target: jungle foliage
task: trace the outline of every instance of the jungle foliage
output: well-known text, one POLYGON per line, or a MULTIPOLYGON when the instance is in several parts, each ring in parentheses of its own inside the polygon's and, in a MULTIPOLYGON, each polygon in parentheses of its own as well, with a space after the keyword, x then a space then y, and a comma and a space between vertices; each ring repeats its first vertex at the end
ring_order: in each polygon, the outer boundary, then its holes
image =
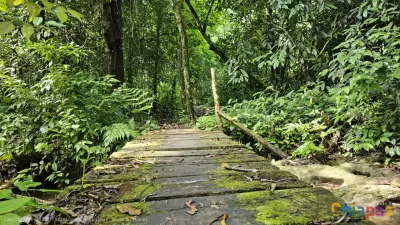
MULTIPOLYGON (((241 35, 247 32, 252 35, 251 42, 241 39, 238 46, 247 45, 236 56, 229 66, 232 76, 232 83, 248 79, 248 75, 255 67, 260 71, 264 70, 270 80, 270 86, 263 92, 254 93, 253 99, 230 105, 224 110, 272 143, 291 153, 293 157, 306 157, 319 153, 343 152, 346 156, 371 152, 382 152, 388 156, 386 163, 390 163, 400 156, 399 133, 400 98, 399 85, 400 74, 399 61, 400 46, 398 2, 373 0, 369 1, 279 1, 254 1, 247 6, 264 9, 257 14, 249 12, 244 14, 234 13, 234 19, 240 20, 248 16, 252 19, 246 23, 245 32, 235 33, 241 35), (265 29, 255 29, 256 24, 263 24, 265 29)), ((215 127, 213 119, 200 119, 198 126, 215 127)))
MULTIPOLYGON (((160 124, 168 122, 191 122, 198 116, 197 126, 204 129, 215 129, 217 125, 213 116, 200 117, 213 105, 209 67, 216 67, 220 101, 227 113, 294 157, 307 157, 319 153, 341 152, 349 156, 374 152, 386 154, 388 164, 395 162, 400 154, 399 135, 400 101, 399 82, 400 76, 399 51, 399 0, 317 0, 313 1, 305 0, 107 0, 102 1, 0 0, 0 150, 1 179, 6 180, 14 178, 15 182, 42 181, 64 185, 77 178, 93 165, 103 162, 111 152, 118 150, 127 140, 155 127, 154 119, 160 124)), ((233 133, 239 133, 234 127, 230 127, 233 133)))

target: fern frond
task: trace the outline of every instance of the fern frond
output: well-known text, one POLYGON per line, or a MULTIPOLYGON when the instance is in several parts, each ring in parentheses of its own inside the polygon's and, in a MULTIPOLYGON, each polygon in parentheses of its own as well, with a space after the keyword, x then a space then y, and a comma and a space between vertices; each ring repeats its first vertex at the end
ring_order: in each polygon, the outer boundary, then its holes
POLYGON ((117 123, 110 126, 105 129, 104 138, 104 143, 106 147, 109 146, 114 143, 122 140, 136 137, 138 134, 138 132, 130 128, 129 124, 117 123))

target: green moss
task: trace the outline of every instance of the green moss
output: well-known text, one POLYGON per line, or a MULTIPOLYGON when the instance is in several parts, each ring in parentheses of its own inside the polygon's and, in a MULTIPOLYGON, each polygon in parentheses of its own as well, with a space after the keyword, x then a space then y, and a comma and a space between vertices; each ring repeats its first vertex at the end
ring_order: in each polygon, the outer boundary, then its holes
POLYGON ((122 224, 120 225, 129 224, 135 224, 136 218, 129 215, 120 213, 116 207, 116 205, 110 207, 108 207, 102 210, 102 211, 96 219, 94 225, 107 225, 122 224))
MULTIPOLYGON (((144 164, 137 168, 127 168, 127 171, 122 173, 116 174, 96 175, 96 171, 92 171, 85 176, 85 183, 105 183, 116 182, 129 181, 138 180, 139 178, 151 173, 151 165, 149 164, 144 164)), ((80 180, 76 181, 80 183, 80 180)))
POLYGON ((159 189, 159 186, 154 184, 136 184, 138 185, 132 184, 134 185, 125 185, 124 188, 121 188, 121 197, 119 198, 119 202, 135 201, 140 200, 145 197, 149 195, 155 191, 159 189))
POLYGON ((326 190, 309 188, 305 188, 303 189, 292 189, 275 191, 274 193, 267 191, 262 191, 242 193, 237 195, 238 199, 238 204, 243 206, 245 209, 255 211, 256 215, 256 221, 265 224, 308 224, 314 221, 331 221, 335 219, 330 211, 330 207, 333 202, 340 201, 326 190))

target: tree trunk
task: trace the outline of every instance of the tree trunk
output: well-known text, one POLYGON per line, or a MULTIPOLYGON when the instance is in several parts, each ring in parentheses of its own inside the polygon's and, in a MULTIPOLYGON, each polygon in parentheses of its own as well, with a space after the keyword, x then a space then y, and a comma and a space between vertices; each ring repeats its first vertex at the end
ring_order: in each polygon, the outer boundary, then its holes
POLYGON ((187 36, 185 28, 185 25, 182 17, 183 1, 184 0, 175 0, 174 3, 176 21, 179 32, 181 49, 182 51, 182 60, 183 76, 185 87, 185 94, 187 111, 191 120, 195 120, 196 119, 196 115, 194 110, 192 94, 191 86, 190 81, 189 67, 188 44, 187 36))
POLYGON ((161 28, 162 20, 160 13, 158 11, 157 17, 156 38, 156 44, 155 48, 156 52, 155 53, 154 64, 153 83, 153 93, 155 100, 153 106, 153 112, 156 113, 157 111, 157 97, 158 75, 159 71, 160 51, 160 32, 161 28))
POLYGON ((124 70, 124 58, 123 54, 122 31, 122 0, 103 0, 105 1, 103 5, 104 10, 107 20, 108 24, 106 25, 105 32, 105 38, 110 54, 110 58, 109 72, 111 75, 115 75, 118 80, 122 83, 125 81, 124 70))
POLYGON ((186 111, 187 107, 186 106, 185 91, 185 87, 182 70, 182 52, 180 47, 178 48, 177 61, 177 75, 179 79, 180 83, 180 91, 181 103, 183 107, 186 111))

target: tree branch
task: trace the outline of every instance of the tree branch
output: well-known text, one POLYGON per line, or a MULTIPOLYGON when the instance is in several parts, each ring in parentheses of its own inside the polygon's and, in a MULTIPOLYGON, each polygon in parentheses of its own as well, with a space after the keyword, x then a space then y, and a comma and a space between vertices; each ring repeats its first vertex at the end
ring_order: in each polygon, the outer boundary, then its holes
MULTIPOLYGON (((229 59, 225 51, 220 48, 214 43, 212 41, 210 37, 206 32, 207 23, 209 14, 207 15, 207 19, 205 20, 203 26, 198 15, 196 11, 189 0, 185 0, 186 3, 188 7, 196 22, 197 29, 199 30, 205 40, 209 45, 209 49, 215 53, 219 56, 221 61, 225 63, 229 60, 229 59)), ((266 87, 266 85, 256 77, 250 74, 249 73, 249 77, 253 82, 262 87, 266 87)), ((210 13, 213 3, 214 5, 214 0, 211 6, 210 5, 209 13, 210 13)))
POLYGON ((212 1, 209 8, 205 19, 203 23, 203 28, 206 33, 207 26, 207 23, 213 7, 214 5, 215 0, 212 0, 212 1))

